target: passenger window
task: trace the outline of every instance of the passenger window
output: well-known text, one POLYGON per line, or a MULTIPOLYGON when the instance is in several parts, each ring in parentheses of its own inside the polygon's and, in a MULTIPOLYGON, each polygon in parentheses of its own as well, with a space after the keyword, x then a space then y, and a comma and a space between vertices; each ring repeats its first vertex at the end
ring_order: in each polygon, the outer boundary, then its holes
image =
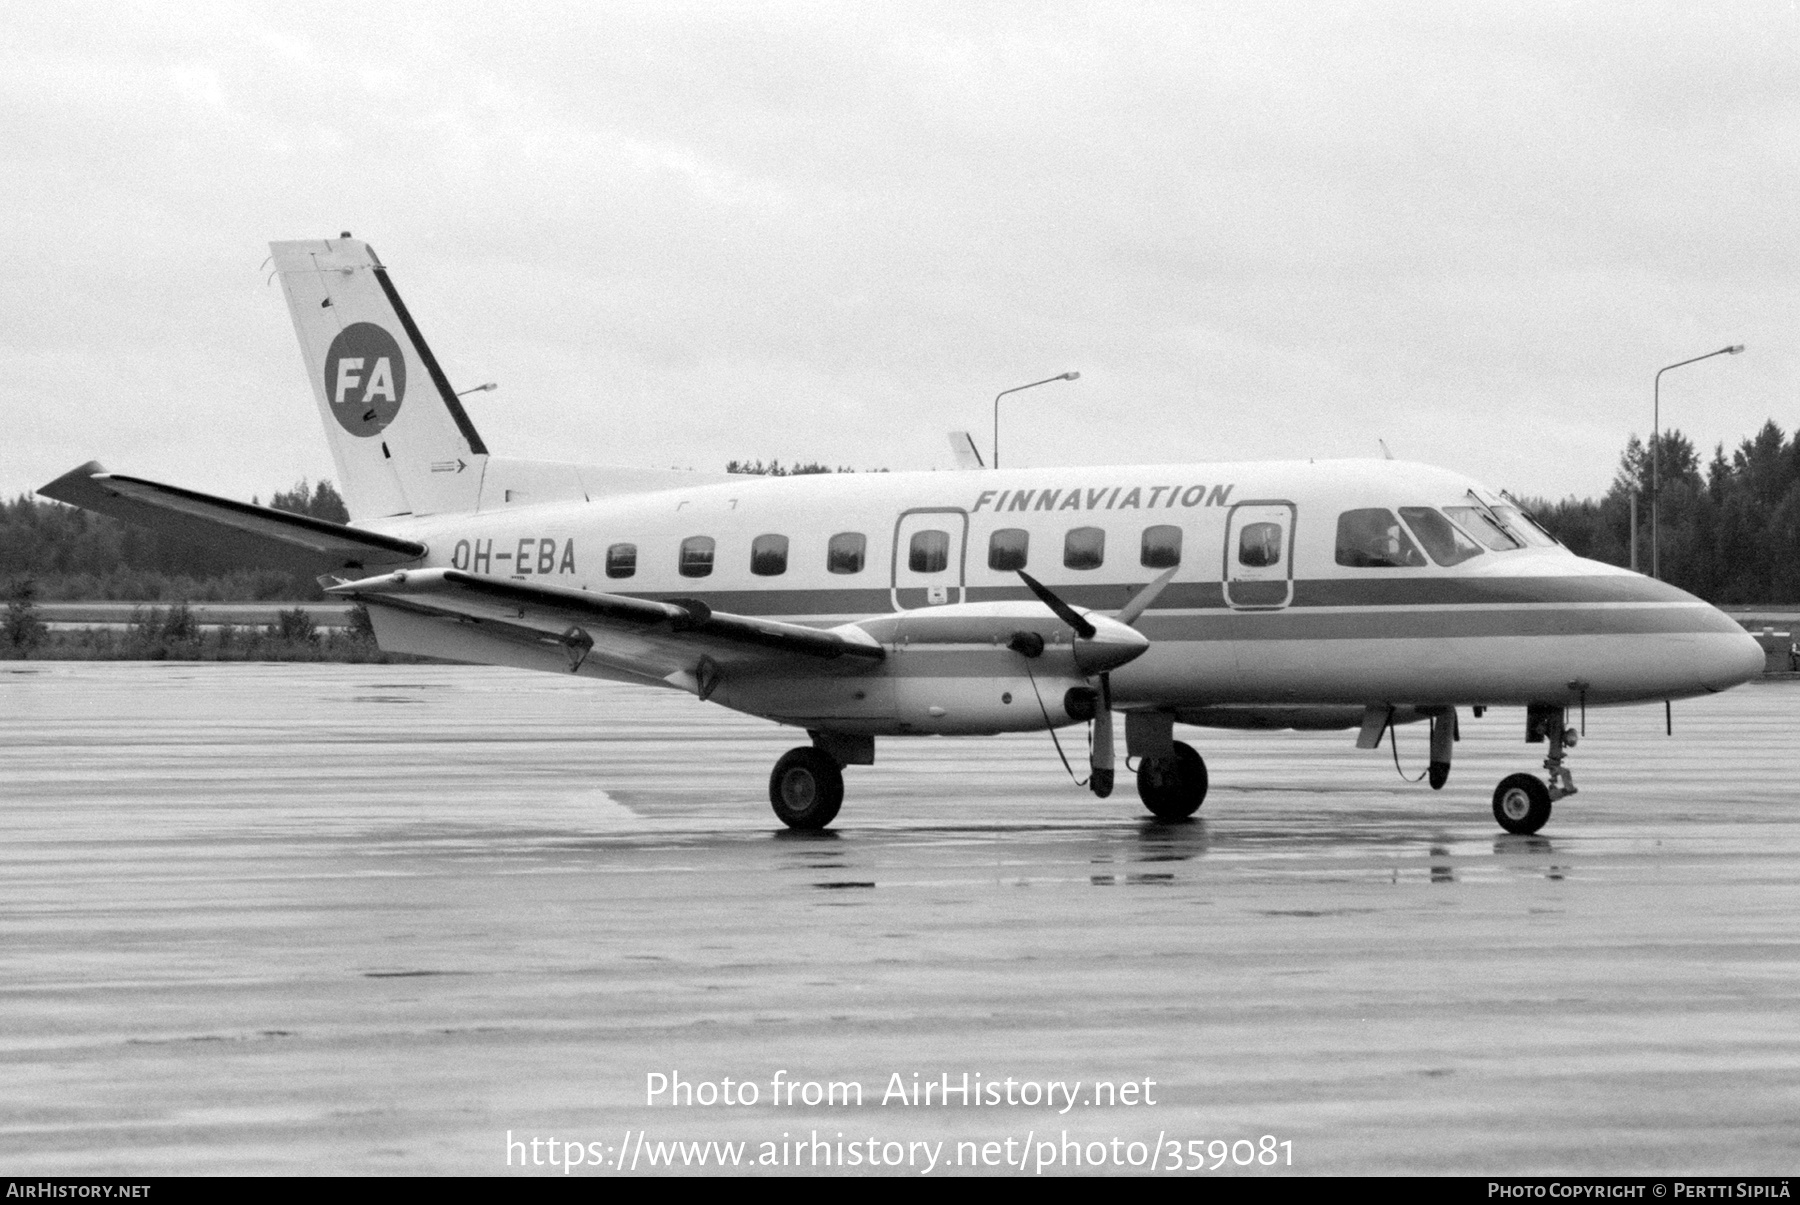
POLYGON ((1094 527, 1082 527, 1069 530, 1066 535, 1063 562, 1068 569, 1088 570, 1100 568, 1104 559, 1105 534, 1102 529, 1094 527))
POLYGON ((637 545, 630 543, 615 543, 607 549, 605 571, 607 577, 617 579, 634 577, 637 557, 637 545))
POLYGON ((854 574, 862 571, 865 562, 866 538, 862 533, 846 532, 833 535, 828 542, 827 561, 828 571, 834 574, 854 574))
POLYGON ((1238 559, 1240 564, 1247 567, 1261 568, 1277 566, 1282 559, 1283 529, 1278 522, 1257 522, 1244 525, 1240 532, 1238 559))
POLYGON ((678 567, 681 576, 695 578, 708 576, 712 573, 715 543, 712 537, 696 536, 683 539, 680 548, 678 567))
POLYGON ((1140 562, 1143 567, 1161 569, 1173 567, 1181 562, 1182 533, 1179 527, 1171 525, 1157 525, 1145 529, 1142 536, 1140 562))
POLYGON ((751 574, 759 576, 776 576, 784 574, 787 567, 789 541, 785 535, 765 534, 755 538, 752 543, 750 563, 751 574))
POLYGON ((1022 529, 999 529, 990 536, 987 564, 990 569, 1000 571, 1012 571, 1026 568, 1028 555, 1029 533, 1022 529))
POLYGON ((1514 550, 1524 545, 1487 517, 1480 508, 1469 506, 1443 507, 1445 513, 1456 523, 1489 548, 1498 551, 1514 550))
POLYGON ((1407 534, 1392 511, 1382 508, 1349 510, 1340 515, 1337 528, 1336 563, 1343 566, 1383 568, 1388 567, 1424 567, 1428 562, 1407 534))
POLYGON ((950 540, 949 533, 933 529, 915 532, 911 538, 909 556, 909 569, 916 573, 936 573, 947 569, 950 540))
POLYGON ((1483 549, 1435 509, 1423 507, 1401 507, 1399 513, 1433 559, 1443 566, 1452 566, 1482 554, 1483 549))

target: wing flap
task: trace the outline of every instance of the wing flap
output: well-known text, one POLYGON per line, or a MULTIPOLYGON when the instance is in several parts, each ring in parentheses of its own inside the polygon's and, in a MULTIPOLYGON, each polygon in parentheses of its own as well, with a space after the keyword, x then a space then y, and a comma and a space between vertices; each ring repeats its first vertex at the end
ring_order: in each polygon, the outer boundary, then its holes
POLYGON ((109 473, 97 462, 89 462, 39 489, 41 495, 199 544, 316 573, 347 568, 382 567, 414 561, 426 554, 425 546, 413 541, 135 477, 109 473))
POLYGON ((715 612, 697 599, 663 601, 531 583, 449 569, 404 570, 332 586, 327 593, 377 606, 386 605, 533 632, 569 647, 574 664, 589 655, 608 663, 655 676, 694 674, 703 658, 716 667, 740 667, 798 659, 874 664, 884 660, 885 650, 872 638, 852 629, 826 631, 782 622, 715 612))

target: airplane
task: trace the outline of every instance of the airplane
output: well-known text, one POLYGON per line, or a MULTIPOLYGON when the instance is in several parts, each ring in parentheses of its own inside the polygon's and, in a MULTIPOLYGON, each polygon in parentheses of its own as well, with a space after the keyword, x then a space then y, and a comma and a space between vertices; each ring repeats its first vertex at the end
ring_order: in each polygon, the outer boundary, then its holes
POLYGON ((1398 460, 1162 464, 759 477, 508 459, 491 455, 373 249, 346 233, 337 238, 270 244, 352 522, 344 526, 84 464, 40 489, 43 495, 181 537, 313 571, 331 596, 366 605, 380 648, 452 661, 521 667, 672 689, 807 732, 808 739, 775 762, 768 789, 775 816, 793 830, 823 829, 840 812, 846 768, 874 763, 876 737, 989 735, 1089 725, 1086 786, 1107 797, 1118 769, 1113 714, 1123 713, 1126 757, 1144 807, 1165 822, 1193 816, 1208 794, 1207 764, 1175 728, 1349 730, 1370 750, 1402 724, 1427 724, 1431 788, 1446 785, 1463 709, 1524 708, 1524 741, 1544 745, 1543 774, 1511 773, 1493 791, 1492 814, 1507 833, 1534 834, 1576 789, 1567 759, 1587 707, 1671 700, 1723 691, 1762 672, 1763 650, 1734 620, 1669 584, 1571 554, 1510 499, 1458 473, 1398 460))

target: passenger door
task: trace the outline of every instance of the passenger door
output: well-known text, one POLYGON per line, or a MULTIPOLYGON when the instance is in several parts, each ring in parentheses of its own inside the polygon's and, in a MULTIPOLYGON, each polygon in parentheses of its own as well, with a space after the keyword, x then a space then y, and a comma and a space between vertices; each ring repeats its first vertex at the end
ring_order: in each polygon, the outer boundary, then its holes
POLYGON ((1223 575, 1225 601, 1233 608, 1243 610, 1267 610, 1285 608, 1293 598, 1292 540, 1297 508, 1290 501, 1246 501, 1233 506, 1228 516, 1223 575))
POLYGON ((894 537, 891 581, 893 604, 898 611, 961 602, 964 596, 965 554, 968 523, 966 512, 958 508, 926 508, 903 513, 897 523, 894 537))

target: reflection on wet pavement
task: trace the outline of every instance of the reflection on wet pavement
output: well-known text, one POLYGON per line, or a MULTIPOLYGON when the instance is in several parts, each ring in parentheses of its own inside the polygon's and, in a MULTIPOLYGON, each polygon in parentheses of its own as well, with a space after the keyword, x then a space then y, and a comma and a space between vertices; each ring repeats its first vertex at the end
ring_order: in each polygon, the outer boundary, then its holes
POLYGON ((59 666, 0 675, 0 1167, 9 1173, 503 1171, 506 1129, 598 1137, 648 1125, 677 1136, 760 1138, 819 1126, 908 1138, 996 1138, 1064 1127, 1090 1135, 1293 1138, 1296 1171, 1786 1171, 1797 1152, 1800 826, 1791 770, 1800 688, 1760 686, 1677 707, 1677 739, 1662 737, 1660 710, 1593 712, 1575 764, 1583 789, 1534 837, 1500 834, 1488 809, 1494 782, 1534 762, 1507 712, 1465 723, 1449 788, 1406 787, 1346 734, 1193 733, 1214 785, 1200 819, 1163 825, 1142 814, 1128 786, 1104 802, 1070 786, 1043 736, 882 743, 878 765, 853 768, 835 829, 807 835, 778 828, 765 803, 768 768, 800 736, 675 695, 497 670, 321 666, 59 666), (649 1112, 642 1077, 672 1067, 700 1076, 801 1074, 881 1085, 892 1072, 1159 1081, 1155 1108, 1088 1111, 649 1112))

